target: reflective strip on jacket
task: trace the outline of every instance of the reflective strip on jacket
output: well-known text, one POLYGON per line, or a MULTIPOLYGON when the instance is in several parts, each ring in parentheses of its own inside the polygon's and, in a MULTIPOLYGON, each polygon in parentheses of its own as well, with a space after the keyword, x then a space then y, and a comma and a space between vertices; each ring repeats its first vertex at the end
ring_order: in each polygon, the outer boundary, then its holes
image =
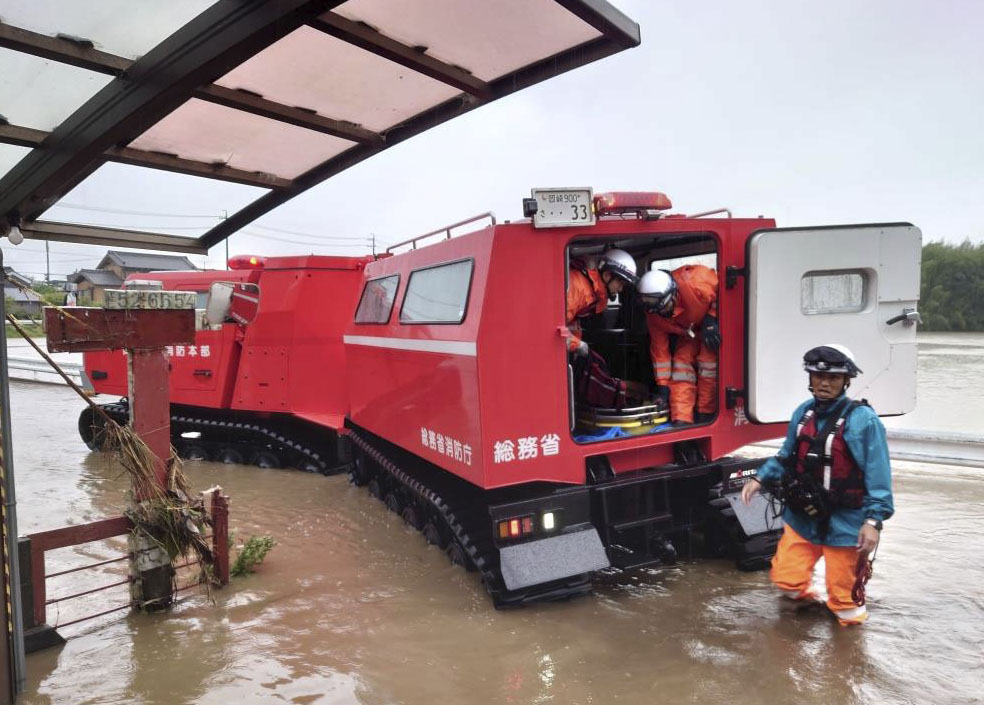
POLYGON ((608 290, 597 269, 586 269, 587 277, 580 269, 572 268, 569 271, 569 281, 566 304, 566 323, 571 329, 572 335, 568 342, 568 351, 576 349, 581 339, 580 327, 576 319, 586 316, 600 314, 606 310, 608 301, 608 290))
MULTIPOLYGON (((782 518, 801 536, 813 543, 834 546, 854 546, 864 520, 869 517, 884 521, 891 517, 894 511, 891 483, 891 469, 884 426, 874 411, 870 407, 862 405, 855 408, 847 417, 843 436, 849 450, 864 474, 864 497, 862 507, 857 509, 839 507, 833 511, 826 539, 821 541, 816 522, 786 507, 782 518)), ((799 406, 792 416, 782 448, 776 456, 767 460, 758 470, 758 478, 764 482, 777 482, 786 470, 780 461, 790 456, 795 446, 798 423, 814 399, 810 399, 799 406)), ((833 402, 826 411, 817 413, 817 423, 822 424, 837 404, 833 402)))
POLYGON ((667 318, 654 313, 647 313, 646 319, 650 337, 650 354, 654 369, 654 376, 659 384, 667 385, 671 377, 671 355, 669 341, 669 335, 679 335, 688 336, 691 329, 695 336, 699 336, 704 317, 709 314, 716 317, 716 298, 718 283, 717 272, 703 265, 686 265, 675 270, 671 274, 678 287, 679 294, 672 316, 667 318))

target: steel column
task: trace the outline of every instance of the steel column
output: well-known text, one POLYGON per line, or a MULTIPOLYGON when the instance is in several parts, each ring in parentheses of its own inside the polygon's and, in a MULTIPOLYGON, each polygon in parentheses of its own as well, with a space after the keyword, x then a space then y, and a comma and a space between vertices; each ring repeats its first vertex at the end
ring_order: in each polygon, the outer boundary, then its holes
MULTIPOLYGON (((22 692, 25 684, 25 660, 22 609, 20 591, 20 570, 18 557, 16 500, 12 446, 11 419, 9 399, 8 356, 6 337, 6 316, 4 299, 0 297, 0 396, 0 520, 3 536, 3 569, 7 600, 3 611, 7 614, 3 627, 11 651, 13 694, 22 692)), ((3 268, 3 252, 0 248, 0 283, 4 281, 3 268)))

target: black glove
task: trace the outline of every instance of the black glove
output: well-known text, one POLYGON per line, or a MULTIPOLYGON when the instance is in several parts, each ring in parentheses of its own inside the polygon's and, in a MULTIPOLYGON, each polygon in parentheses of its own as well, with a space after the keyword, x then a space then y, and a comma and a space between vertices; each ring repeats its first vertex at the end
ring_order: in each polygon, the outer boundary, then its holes
POLYGON ((669 406, 670 390, 669 386, 661 385, 657 385, 655 388, 655 395, 657 402, 661 402, 663 406, 669 406))
POLYGON ((718 322, 716 318, 710 315, 706 315, 702 321, 701 334, 704 345, 710 350, 715 352, 720 348, 721 338, 718 322))

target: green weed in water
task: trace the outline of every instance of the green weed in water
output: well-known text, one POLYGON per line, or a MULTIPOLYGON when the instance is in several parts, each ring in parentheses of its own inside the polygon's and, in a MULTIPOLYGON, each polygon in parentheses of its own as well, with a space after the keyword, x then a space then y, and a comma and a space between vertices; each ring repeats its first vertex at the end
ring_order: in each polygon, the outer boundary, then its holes
POLYGON ((231 575, 235 577, 243 576, 254 572, 254 567, 262 562, 266 556, 276 544, 272 536, 268 535, 261 536, 250 536, 239 549, 235 561, 230 570, 231 575))

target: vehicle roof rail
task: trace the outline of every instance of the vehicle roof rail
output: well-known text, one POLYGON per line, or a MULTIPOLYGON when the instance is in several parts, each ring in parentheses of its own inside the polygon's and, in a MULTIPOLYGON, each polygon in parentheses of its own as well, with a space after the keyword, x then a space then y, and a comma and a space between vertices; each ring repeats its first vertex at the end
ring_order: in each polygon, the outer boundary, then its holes
POLYGON ((424 234, 392 245, 386 248, 386 253, 390 253, 397 248, 407 245, 411 245, 411 249, 417 249, 417 245, 418 241, 428 237, 442 233, 445 233, 445 239, 451 239, 451 230, 458 227, 488 218, 491 220, 490 224, 494 226, 497 222, 495 215, 491 212, 486 212, 467 219, 454 223, 424 234))
POLYGON ((728 218, 733 218, 732 213, 730 209, 726 208, 717 208, 719 209, 710 210, 686 216, 689 218, 699 218, 717 214, 722 213, 726 213, 728 218))

